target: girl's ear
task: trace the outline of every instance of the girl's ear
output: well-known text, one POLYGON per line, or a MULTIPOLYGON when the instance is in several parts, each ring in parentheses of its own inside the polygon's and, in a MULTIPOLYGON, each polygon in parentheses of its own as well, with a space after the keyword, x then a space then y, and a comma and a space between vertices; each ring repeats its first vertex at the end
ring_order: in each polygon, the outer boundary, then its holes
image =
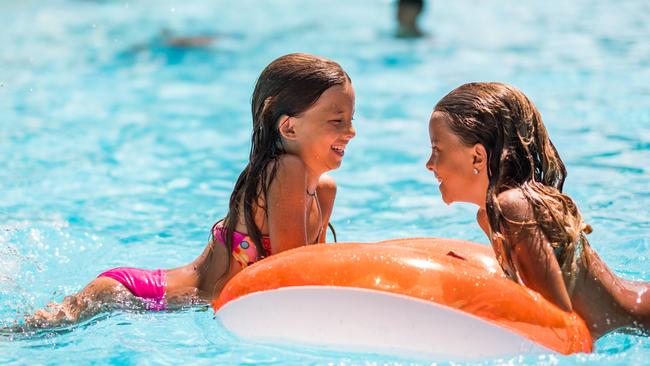
POLYGON ((279 129, 280 135, 284 138, 288 140, 292 140, 296 138, 295 124, 294 119, 287 115, 283 115, 279 117, 279 129))
POLYGON ((487 152, 484 145, 476 143, 472 149, 473 161, 473 168, 479 171, 483 171, 486 167, 488 162, 487 156, 487 152))

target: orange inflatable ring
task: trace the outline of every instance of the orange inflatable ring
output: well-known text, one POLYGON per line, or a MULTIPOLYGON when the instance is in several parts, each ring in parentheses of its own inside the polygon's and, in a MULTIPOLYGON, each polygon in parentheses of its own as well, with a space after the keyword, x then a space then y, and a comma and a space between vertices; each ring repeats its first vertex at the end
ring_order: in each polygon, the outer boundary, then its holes
POLYGON ((490 248, 484 245, 460 240, 428 238, 394 240, 377 243, 347 243, 310 245, 271 256, 245 269, 232 278, 212 304, 215 311, 230 301, 251 293, 296 286, 339 286, 391 292, 444 305, 479 317, 562 354, 592 351, 592 340, 584 321, 574 313, 567 313, 554 306, 537 293, 506 278, 498 265, 490 248))

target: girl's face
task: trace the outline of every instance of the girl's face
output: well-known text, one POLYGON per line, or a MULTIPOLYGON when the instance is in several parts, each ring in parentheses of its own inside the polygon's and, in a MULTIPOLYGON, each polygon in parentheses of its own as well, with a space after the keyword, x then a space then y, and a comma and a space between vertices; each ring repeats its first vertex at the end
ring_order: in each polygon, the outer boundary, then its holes
POLYGON ((439 183, 439 188, 444 202, 448 204, 455 202, 467 202, 474 203, 482 207, 485 205, 486 194, 488 185, 487 173, 485 167, 485 156, 481 156, 481 151, 485 151, 482 145, 468 146, 464 145, 456 134, 449 128, 446 115, 434 111, 429 122, 429 132, 432 149, 431 155, 426 164, 427 169, 433 172, 439 183))
POLYGON ((290 123, 293 128, 294 136, 290 141, 288 152, 299 155, 311 172, 318 175, 330 170, 340 167, 348 142, 355 136, 356 132, 352 125, 354 111, 355 97, 354 90, 350 82, 343 85, 337 85, 327 89, 313 105, 299 116, 293 117, 287 117, 286 123, 290 123))

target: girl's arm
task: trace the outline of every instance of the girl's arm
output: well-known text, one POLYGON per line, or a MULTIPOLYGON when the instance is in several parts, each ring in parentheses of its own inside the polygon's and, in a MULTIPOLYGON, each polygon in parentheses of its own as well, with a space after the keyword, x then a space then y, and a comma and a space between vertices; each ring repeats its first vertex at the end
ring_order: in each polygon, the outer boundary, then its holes
POLYGON ((278 166, 276 174, 269 188, 266 199, 267 217, 269 228, 269 233, 273 254, 301 246, 307 243, 307 227, 306 223, 307 213, 306 203, 307 197, 306 167, 299 157, 289 154, 283 154, 277 161, 278 166))
POLYGON ((321 233, 318 239, 318 243, 325 243, 328 227, 329 220, 331 216, 336 195, 337 189, 336 183, 333 178, 326 175, 322 175, 319 180, 317 191, 317 195, 321 209, 322 217, 322 226, 321 233))
POLYGON ((532 208, 522 192, 516 189, 511 189, 500 194, 497 198, 505 219, 503 225, 503 234, 508 238, 506 245, 510 245, 510 250, 516 269, 525 285, 539 293, 564 311, 571 311, 572 307, 569 295, 566 288, 560 267, 554 254, 553 249, 545 235, 542 231, 540 225, 535 223, 532 208))

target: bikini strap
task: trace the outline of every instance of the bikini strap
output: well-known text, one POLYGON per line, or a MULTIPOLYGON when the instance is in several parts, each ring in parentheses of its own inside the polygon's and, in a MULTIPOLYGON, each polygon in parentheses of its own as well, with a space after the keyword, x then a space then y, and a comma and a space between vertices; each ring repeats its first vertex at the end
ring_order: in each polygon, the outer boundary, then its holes
POLYGON ((337 243, 337 237, 336 232, 333 226, 330 222, 328 222, 328 226, 331 232, 332 232, 333 238, 335 243, 337 243))
POLYGON ((320 204, 319 198, 317 194, 317 191, 315 191, 313 196, 316 201, 317 206, 319 214, 319 221, 318 219, 319 225, 319 229, 316 241, 317 243, 319 238, 322 232, 322 218, 323 220, 322 210, 320 204))

